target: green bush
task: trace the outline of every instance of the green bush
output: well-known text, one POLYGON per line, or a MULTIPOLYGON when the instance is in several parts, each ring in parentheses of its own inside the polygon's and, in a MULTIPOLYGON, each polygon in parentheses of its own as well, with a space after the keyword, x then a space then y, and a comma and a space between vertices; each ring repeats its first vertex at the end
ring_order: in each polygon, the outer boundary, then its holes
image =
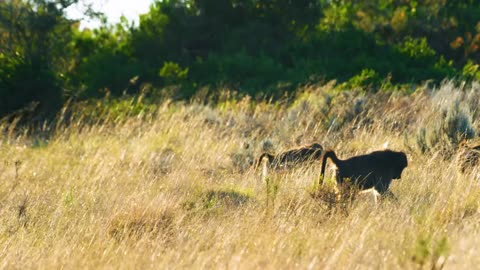
POLYGON ((138 93, 145 82, 159 88, 165 88, 177 98, 190 98, 200 89, 209 88, 213 94, 226 87, 238 92, 256 97, 280 97, 304 85, 321 81, 336 80, 346 88, 380 89, 385 80, 389 86, 421 83, 430 79, 437 83, 446 78, 456 77, 469 80, 480 79, 478 19, 480 4, 473 1, 441 2, 421 1, 330 1, 324 0, 276 1, 269 4, 257 1, 223 1, 216 3, 205 1, 155 1, 148 13, 141 16, 137 27, 124 18, 116 25, 103 24, 99 29, 80 31, 78 23, 66 18, 63 10, 74 1, 61 1, 57 5, 45 0, 30 1, 4 1, 0 3, 0 50, 2 54, 0 73, 1 115, 23 107, 36 100, 45 108, 58 108, 64 97, 96 98, 108 93, 119 96, 126 92, 130 94, 138 93), (138 78, 136 85, 132 85, 131 78, 138 78), (17 24, 11 25, 11 15, 17 24))
POLYGON ((381 81, 381 79, 379 75, 375 70, 369 69, 363 69, 360 74, 358 74, 354 76, 345 83, 341 85, 340 84, 340 88, 349 90, 358 88, 362 89, 366 89, 374 87, 377 89, 379 88, 381 81))
POLYGON ((0 116, 18 110, 22 109, 28 106, 40 113, 53 113, 61 107, 63 101, 59 78, 49 69, 25 61, 22 55, 8 56, 0 53, 0 116), (37 106, 29 106, 32 104, 37 104, 37 106))
POLYGON ((452 105, 442 109, 440 114, 436 114, 434 119, 429 119, 426 126, 419 129, 416 136, 417 145, 421 152, 424 152, 437 149, 442 151, 445 153, 451 153, 458 145, 462 141, 466 139, 471 139, 476 135, 476 131, 473 126, 471 115, 460 107, 460 102, 456 101, 452 105))
POLYGON ((398 45, 398 50, 402 53, 408 55, 410 58, 415 59, 430 59, 430 58, 435 56, 436 52, 428 45, 427 40, 425 37, 416 39, 411 37, 406 37, 404 41, 398 45))
POLYGON ((188 68, 182 69, 177 63, 171 62, 165 62, 159 72, 159 76, 164 79, 166 83, 170 84, 174 84, 179 83, 185 80, 188 76, 188 68))
POLYGON ((465 65, 462 70, 462 75, 466 78, 471 79, 475 79, 480 81, 480 66, 479 64, 475 64, 472 60, 469 60, 465 65))

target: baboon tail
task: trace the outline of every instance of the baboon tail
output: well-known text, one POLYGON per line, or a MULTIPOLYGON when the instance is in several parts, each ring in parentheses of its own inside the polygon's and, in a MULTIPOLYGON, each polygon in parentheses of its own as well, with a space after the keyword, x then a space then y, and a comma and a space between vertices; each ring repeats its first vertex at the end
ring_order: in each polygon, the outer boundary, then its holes
MULTIPOLYGON (((323 151, 321 159, 322 163, 321 168, 320 178, 319 181, 323 181, 325 173, 327 159, 330 158, 335 164, 338 167, 339 160, 333 150, 330 149, 328 150, 323 151)), ((320 182, 319 184, 321 185, 322 183, 320 182)))
POLYGON ((254 169, 257 170, 261 163, 263 158, 266 157, 268 158, 268 163, 270 164, 273 160, 274 156, 270 154, 266 153, 261 154, 260 156, 256 161, 254 165, 254 169))

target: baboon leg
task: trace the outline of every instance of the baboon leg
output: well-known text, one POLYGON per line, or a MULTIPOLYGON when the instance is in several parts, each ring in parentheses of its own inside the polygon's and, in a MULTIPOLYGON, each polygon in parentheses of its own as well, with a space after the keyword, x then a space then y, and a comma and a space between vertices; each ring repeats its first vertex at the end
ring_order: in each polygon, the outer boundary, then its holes
POLYGON ((378 203, 378 198, 381 196, 379 192, 374 188, 371 188, 369 189, 359 191, 359 195, 363 194, 367 194, 373 198, 373 201, 376 206, 378 203))

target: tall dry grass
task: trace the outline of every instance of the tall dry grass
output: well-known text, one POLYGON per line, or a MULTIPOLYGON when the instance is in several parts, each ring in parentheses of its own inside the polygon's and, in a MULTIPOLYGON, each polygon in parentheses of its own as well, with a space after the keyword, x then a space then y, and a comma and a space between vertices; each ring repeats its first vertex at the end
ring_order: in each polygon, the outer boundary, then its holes
POLYGON ((330 85, 306 87, 291 103, 252 102, 249 98, 224 100, 215 106, 196 103, 162 103, 147 113, 108 117, 96 122, 82 114, 73 114, 67 125, 60 123, 47 132, 23 130, 13 123, 3 124, 0 140, 0 269, 104 268, 115 269, 167 269, 176 268, 225 269, 354 269, 375 268, 398 269, 425 268, 472 269, 480 265, 480 189, 478 168, 463 175, 458 172, 454 157, 457 144, 466 137, 475 137, 480 129, 479 114, 480 85, 467 86, 446 82, 437 88, 421 87, 414 94, 338 92, 330 85), (328 211, 325 203, 309 196, 319 174, 319 163, 286 171, 268 173, 269 191, 259 173, 249 169, 253 158, 263 151, 279 151, 313 141, 335 149, 341 158, 387 147, 407 152, 409 164, 400 181, 394 181, 391 188, 399 199, 398 204, 387 200, 375 206, 367 200, 359 200, 344 211, 328 211))

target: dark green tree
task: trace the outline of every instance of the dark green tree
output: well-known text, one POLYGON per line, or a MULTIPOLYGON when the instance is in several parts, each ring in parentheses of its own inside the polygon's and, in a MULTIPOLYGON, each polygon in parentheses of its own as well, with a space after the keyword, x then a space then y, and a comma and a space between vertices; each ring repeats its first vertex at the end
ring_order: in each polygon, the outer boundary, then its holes
POLYGON ((0 2, 0 36, 2 40, 0 47, 0 115, 17 110, 32 103, 38 103, 38 112, 54 112, 62 103, 62 89, 65 76, 70 64, 70 49, 69 44, 72 38, 71 28, 75 26, 76 22, 66 19, 64 15, 65 9, 78 0, 33 0, 27 1, 13 0, 0 2))

